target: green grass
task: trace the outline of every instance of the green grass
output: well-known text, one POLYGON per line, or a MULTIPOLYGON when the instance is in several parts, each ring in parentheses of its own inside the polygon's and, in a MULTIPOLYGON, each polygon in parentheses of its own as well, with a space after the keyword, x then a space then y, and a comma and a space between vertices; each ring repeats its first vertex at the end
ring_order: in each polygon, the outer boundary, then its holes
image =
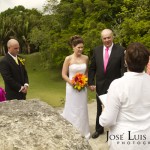
MULTIPOLYGON (((27 96, 27 99, 39 99, 46 102, 52 106, 56 107, 61 106, 64 104, 65 100, 65 88, 66 84, 64 80, 62 79, 61 74, 61 70, 53 69, 47 70, 43 69, 42 65, 41 64, 43 63, 41 59, 41 57, 39 53, 34 53, 34 54, 22 56, 26 58, 26 68, 28 72, 29 80, 29 88, 27 96)), ((95 93, 88 91, 88 97, 90 103, 95 97, 95 93)), ((4 87, 3 81, 0 75, 0 86, 3 87, 4 87)))

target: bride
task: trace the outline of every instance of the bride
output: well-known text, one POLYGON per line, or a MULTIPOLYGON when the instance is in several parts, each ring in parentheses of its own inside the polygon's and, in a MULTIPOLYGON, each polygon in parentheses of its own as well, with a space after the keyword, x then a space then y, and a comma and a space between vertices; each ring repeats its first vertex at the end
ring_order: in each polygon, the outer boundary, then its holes
POLYGON ((88 116, 87 99, 87 88, 83 89, 84 90, 79 91, 73 88, 73 85, 71 81, 75 74, 77 73, 81 73, 87 76, 87 70, 88 60, 88 56, 82 54, 84 46, 84 44, 83 40, 80 36, 76 35, 70 38, 70 46, 71 46, 73 50, 73 54, 70 55, 66 57, 63 65, 62 72, 62 77, 66 82, 66 100, 64 110, 62 116, 72 124, 81 134, 83 136, 87 139, 91 138, 90 137, 89 122, 88 116))

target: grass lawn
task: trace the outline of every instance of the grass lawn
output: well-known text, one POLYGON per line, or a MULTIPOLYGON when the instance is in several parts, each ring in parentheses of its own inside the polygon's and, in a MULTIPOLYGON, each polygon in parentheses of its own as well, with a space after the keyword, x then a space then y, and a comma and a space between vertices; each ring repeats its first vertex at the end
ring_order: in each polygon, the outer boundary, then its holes
MULTIPOLYGON (((29 80, 30 83, 28 84, 30 85, 27 96, 27 99, 34 99, 36 98, 46 102, 52 106, 56 107, 61 106, 64 104, 65 100, 65 87, 66 83, 65 82, 61 77, 61 70, 52 69, 48 70, 44 70, 42 66, 41 65, 42 63, 41 58, 39 53, 35 53, 33 54, 24 56, 26 60, 26 68, 28 72, 29 80)), ((95 93, 88 91, 88 97, 90 103, 95 97, 95 93)), ((3 87, 4 87, 3 81, 1 75, 0 77, 0 86, 3 87)))

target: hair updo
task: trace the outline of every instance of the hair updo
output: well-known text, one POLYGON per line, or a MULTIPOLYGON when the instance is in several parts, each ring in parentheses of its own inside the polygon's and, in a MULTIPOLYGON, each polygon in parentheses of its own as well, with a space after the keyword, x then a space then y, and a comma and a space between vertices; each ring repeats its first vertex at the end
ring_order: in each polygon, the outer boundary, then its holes
POLYGON ((70 46, 73 47, 77 46, 78 44, 83 43, 84 45, 84 42, 82 38, 78 35, 75 35, 71 37, 69 43, 70 46))

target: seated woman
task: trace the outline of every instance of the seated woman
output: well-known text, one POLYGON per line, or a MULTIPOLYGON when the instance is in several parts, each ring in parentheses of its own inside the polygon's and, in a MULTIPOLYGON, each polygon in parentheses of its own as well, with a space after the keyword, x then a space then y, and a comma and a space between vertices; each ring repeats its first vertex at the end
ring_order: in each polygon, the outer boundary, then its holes
POLYGON ((133 43, 128 46, 126 50, 125 59, 128 71, 124 75, 124 76, 120 78, 113 81, 110 86, 108 90, 106 105, 99 119, 100 125, 105 126, 109 128, 109 132, 107 136, 108 143, 110 150, 149 150, 150 134, 150 76, 144 72, 145 67, 148 63, 149 59, 149 53, 146 47, 139 43, 133 43))

